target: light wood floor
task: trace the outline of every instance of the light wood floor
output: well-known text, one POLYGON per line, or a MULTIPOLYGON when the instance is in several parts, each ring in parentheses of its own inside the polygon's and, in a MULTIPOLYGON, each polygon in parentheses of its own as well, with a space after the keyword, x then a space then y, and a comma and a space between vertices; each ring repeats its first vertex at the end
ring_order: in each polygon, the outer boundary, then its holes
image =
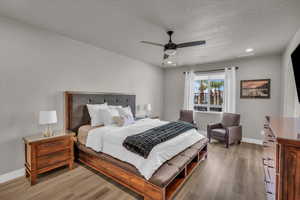
MULTIPOLYGON (((260 146, 249 144, 234 145, 227 149, 222 145, 218 143, 214 143, 209 146, 209 158, 201 164, 174 199, 178 200, 265 200, 264 194, 263 173, 261 165, 261 156, 262 150, 260 146)), ((70 171, 66 168, 62 168, 46 174, 38 179, 38 184, 34 186, 30 186, 28 181, 23 177, 11 181, 0 185, 0 200, 67 200, 71 199, 86 200, 137 200, 144 199, 116 183, 93 171, 80 165, 76 165, 76 168, 70 171)))

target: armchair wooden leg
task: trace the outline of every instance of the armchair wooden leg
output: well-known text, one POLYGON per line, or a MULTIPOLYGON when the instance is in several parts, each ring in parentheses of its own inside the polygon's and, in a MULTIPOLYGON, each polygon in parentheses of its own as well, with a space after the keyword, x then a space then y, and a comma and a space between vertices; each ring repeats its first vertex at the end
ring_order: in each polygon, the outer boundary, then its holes
POLYGON ((229 142, 230 141, 226 140, 226 148, 229 148, 229 142))

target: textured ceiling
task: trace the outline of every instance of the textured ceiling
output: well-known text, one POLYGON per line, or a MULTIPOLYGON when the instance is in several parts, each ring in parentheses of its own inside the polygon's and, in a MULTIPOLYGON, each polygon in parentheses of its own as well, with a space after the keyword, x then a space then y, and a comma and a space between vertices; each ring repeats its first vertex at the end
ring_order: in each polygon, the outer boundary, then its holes
POLYGON ((0 15, 5 16, 45 28, 81 41, 85 42, 122 54, 156 65, 161 65, 163 50, 159 47, 149 46, 138 42, 142 40, 165 43, 169 40, 164 31, 171 29, 175 31, 174 42, 186 42, 196 40, 207 40, 207 44, 202 47, 191 47, 178 50, 177 59, 178 66, 197 64, 224 60, 244 56, 246 47, 254 47, 256 55, 276 53, 282 52, 293 35, 300 26, 300 0, 80 0, 0 0, 0 15))

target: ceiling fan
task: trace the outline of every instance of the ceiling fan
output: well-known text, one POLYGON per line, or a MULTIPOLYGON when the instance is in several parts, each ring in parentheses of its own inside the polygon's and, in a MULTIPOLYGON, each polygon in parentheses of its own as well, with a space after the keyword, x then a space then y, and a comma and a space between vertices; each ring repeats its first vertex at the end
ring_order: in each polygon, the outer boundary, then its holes
POLYGON ((164 60, 169 58, 169 56, 173 56, 176 54, 177 50, 177 48, 191 47, 194 46, 202 45, 206 44, 206 41, 204 40, 189 42, 182 43, 176 44, 172 42, 172 34, 175 32, 171 31, 167 31, 167 33, 169 36, 169 42, 166 44, 165 45, 153 42, 145 41, 141 41, 141 43, 149 44, 152 45, 159 46, 164 48, 164 54, 163 58, 164 60))

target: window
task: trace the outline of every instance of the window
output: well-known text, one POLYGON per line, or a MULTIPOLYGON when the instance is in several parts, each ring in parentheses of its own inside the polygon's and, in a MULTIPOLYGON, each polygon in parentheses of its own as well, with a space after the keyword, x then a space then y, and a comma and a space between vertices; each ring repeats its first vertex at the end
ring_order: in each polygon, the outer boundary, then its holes
POLYGON ((222 112, 224 99, 224 80, 225 76, 224 73, 211 73, 213 74, 206 75, 202 74, 198 75, 196 75, 194 82, 194 110, 196 111, 213 112, 222 112))

